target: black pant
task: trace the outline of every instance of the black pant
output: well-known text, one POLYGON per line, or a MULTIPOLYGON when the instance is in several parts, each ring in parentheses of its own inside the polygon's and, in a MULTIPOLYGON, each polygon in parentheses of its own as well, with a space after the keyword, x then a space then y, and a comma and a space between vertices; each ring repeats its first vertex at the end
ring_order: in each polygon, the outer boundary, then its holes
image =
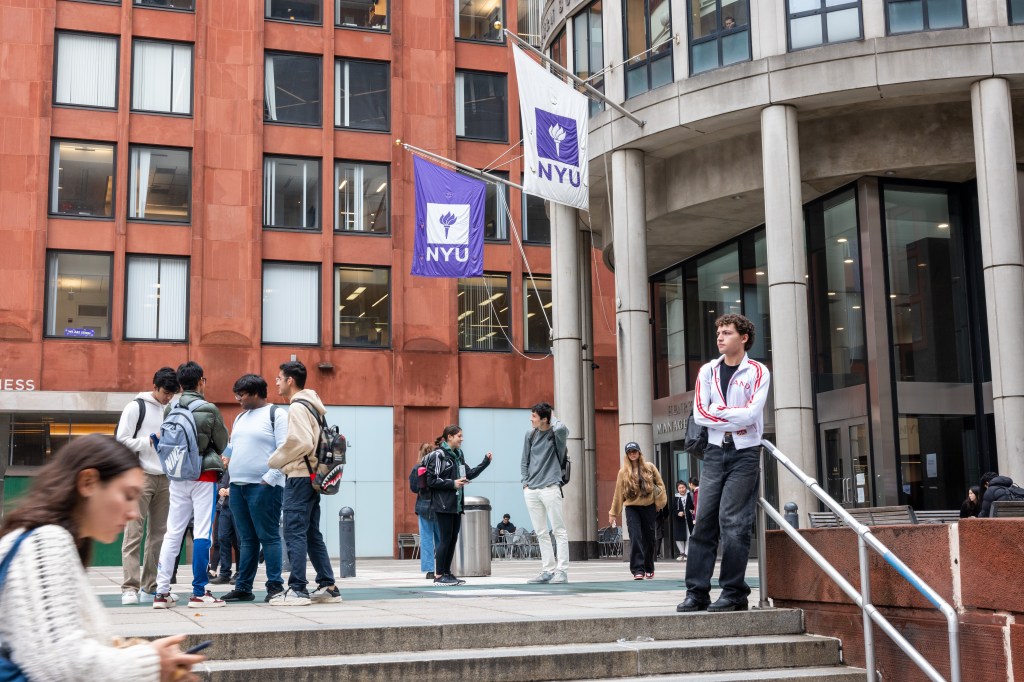
POLYGON ((654 504, 643 506, 628 505, 624 507, 625 519, 629 534, 631 550, 630 555, 630 569, 633 574, 654 572, 655 550, 655 533, 656 511, 654 504))
POLYGON ((440 538, 435 547, 435 573, 437 577, 451 574, 451 567, 461 526, 461 514, 455 513, 437 513, 436 515, 440 538))

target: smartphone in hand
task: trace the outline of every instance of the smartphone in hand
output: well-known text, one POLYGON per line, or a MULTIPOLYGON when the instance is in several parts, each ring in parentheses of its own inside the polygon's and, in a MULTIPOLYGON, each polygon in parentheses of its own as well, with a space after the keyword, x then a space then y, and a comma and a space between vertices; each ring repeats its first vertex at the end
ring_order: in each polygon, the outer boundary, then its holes
POLYGON ((149 438, 152 445, 155 450, 158 447, 159 443, 159 439, 157 435, 155 434, 150 434, 149 438))
POLYGON ((213 640, 206 640, 194 646, 185 651, 186 654, 196 654, 204 650, 213 644, 213 640))

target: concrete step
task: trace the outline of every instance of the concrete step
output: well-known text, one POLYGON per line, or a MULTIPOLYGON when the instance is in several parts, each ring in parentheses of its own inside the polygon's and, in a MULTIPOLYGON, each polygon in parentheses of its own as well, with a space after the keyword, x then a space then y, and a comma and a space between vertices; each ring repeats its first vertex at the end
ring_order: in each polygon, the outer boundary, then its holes
MULTIPOLYGON (((824 667, 792 668, 746 671, 731 671, 715 673, 694 673, 608 679, 599 682, 850 682, 866 679, 866 670, 841 666, 826 666, 824 667)), ((580 682, 598 682, 594 679, 580 682)))
POLYGON ((367 627, 312 626, 295 630, 252 631, 260 623, 247 621, 232 632, 205 632, 187 638, 185 648, 210 638, 214 643, 207 653, 210 657, 220 660, 296 657, 321 657, 325 652, 335 655, 356 655, 405 651, 459 650, 524 646, 615 643, 619 639, 652 638, 656 641, 745 637, 749 635, 795 635, 803 632, 802 611, 787 609, 766 609, 734 613, 713 614, 703 613, 589 618, 516 620, 489 622, 367 627))
POLYGON ((839 641, 831 638, 786 634, 638 642, 523 646, 510 639, 503 648, 439 649, 432 647, 416 651, 335 656, 259 658, 207 662, 214 682, 260 682, 274 680, 310 682, 341 679, 359 682, 433 681, 487 680, 491 682, 528 682, 546 680, 608 679, 668 674, 764 670, 779 668, 835 666, 839 664, 839 641))

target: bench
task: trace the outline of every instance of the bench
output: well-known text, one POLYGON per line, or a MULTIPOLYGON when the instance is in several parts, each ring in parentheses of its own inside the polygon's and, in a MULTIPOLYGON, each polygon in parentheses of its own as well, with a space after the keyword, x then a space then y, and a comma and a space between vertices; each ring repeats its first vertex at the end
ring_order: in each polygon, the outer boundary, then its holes
MULTIPOLYGON (((868 526, 901 525, 914 524, 918 523, 914 510, 908 505, 897 506, 862 508, 854 508, 846 510, 857 521, 868 526)), ((811 528, 821 528, 836 527, 845 525, 832 511, 824 512, 808 512, 811 528)))
POLYGON ((1017 518, 1024 517, 1024 501, 1012 500, 999 500, 992 503, 990 514, 992 518, 1017 518))
POLYGON ((397 536, 397 544, 399 552, 399 559, 404 559, 404 550, 407 548, 411 550, 411 558, 416 559, 419 553, 419 538, 417 534, 405 533, 399 533, 397 536))
POLYGON ((959 510, 919 511, 915 509, 914 514, 919 524, 950 524, 960 522, 959 510))

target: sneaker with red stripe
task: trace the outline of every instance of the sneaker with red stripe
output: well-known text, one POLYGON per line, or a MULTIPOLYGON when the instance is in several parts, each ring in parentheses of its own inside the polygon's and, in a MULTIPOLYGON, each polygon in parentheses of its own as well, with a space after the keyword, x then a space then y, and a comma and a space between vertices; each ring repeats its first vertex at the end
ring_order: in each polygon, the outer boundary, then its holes
POLYGON ((193 594, 190 598, 188 604, 188 608, 212 608, 225 606, 226 602, 217 598, 208 590, 207 590, 203 596, 197 596, 193 594))

